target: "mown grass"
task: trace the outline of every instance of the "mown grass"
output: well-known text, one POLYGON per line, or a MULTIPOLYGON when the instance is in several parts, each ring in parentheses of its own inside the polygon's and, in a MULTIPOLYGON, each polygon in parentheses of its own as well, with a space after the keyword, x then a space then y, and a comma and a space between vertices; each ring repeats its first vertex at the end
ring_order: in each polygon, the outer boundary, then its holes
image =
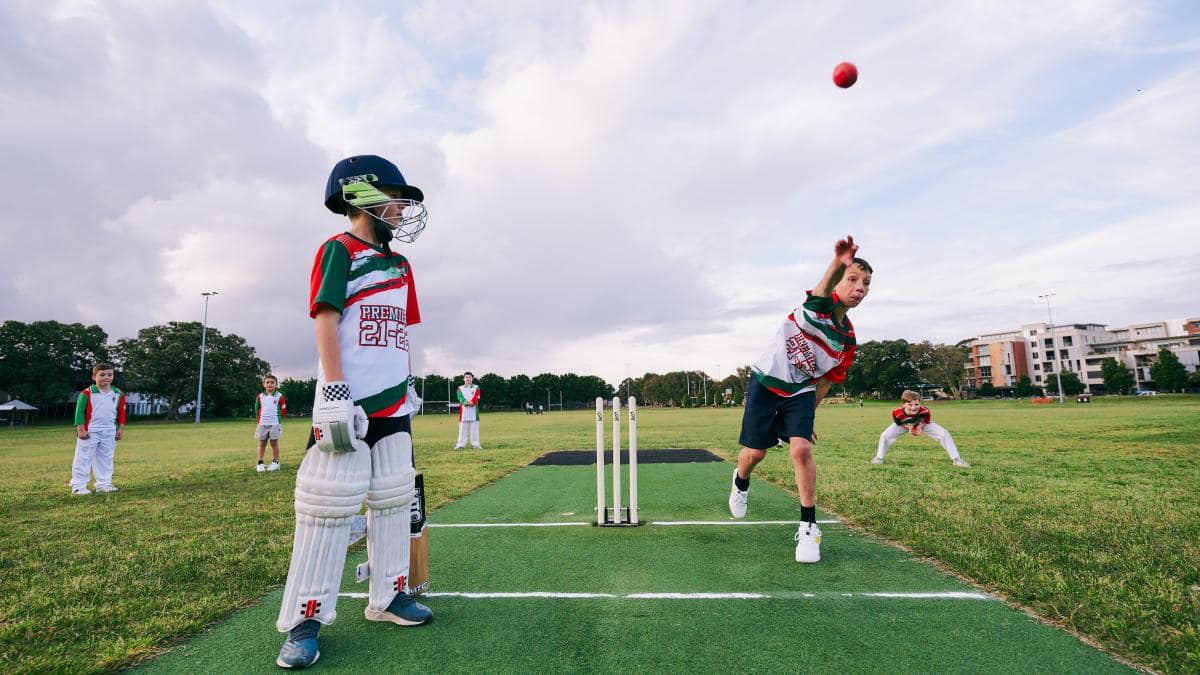
MULTIPOLYGON (((1090 405, 1035 406, 1022 402, 936 403, 934 418, 952 431, 971 469, 954 469, 939 446, 927 439, 902 438, 881 467, 868 464, 891 404, 822 407, 818 417, 818 504, 943 565, 1136 663, 1167 672, 1200 671, 1200 398, 1162 395, 1153 399, 1094 399, 1090 405)), ((293 477, 306 432, 304 420, 290 420, 285 428, 282 472, 254 473, 252 427, 248 422, 131 425, 118 450, 115 478, 121 493, 72 498, 65 487, 73 448, 69 426, 0 431, 0 510, 8 522, 0 531, 0 666, 6 670, 96 672, 129 666, 255 600, 284 581, 290 552, 293 477)), ((595 443, 591 412, 541 414, 491 414, 482 419, 484 451, 451 451, 457 421, 443 416, 417 418, 414 432, 418 464, 426 471, 429 507, 433 510, 496 480, 548 450, 589 447, 595 443)), ((741 410, 644 410, 640 418, 640 447, 706 447, 733 456, 741 410)), ((771 452, 759 475, 789 487, 793 476, 785 452, 771 452)))

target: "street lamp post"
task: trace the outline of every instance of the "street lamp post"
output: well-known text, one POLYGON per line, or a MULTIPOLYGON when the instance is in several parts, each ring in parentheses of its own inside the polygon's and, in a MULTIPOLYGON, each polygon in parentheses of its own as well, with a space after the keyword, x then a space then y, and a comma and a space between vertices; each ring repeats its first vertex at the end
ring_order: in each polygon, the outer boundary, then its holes
MULTIPOLYGON (((1062 366, 1057 353, 1058 348, 1053 336, 1051 334, 1051 340, 1053 351, 1054 361, 1057 365, 1056 370, 1056 379, 1060 404, 1064 403, 1062 381, 1063 371, 1062 366)), ((1053 323, 1050 302, 1050 298, 1055 296, 1053 292, 1048 292, 1038 296, 1041 299, 1045 299, 1047 307, 1049 326, 1050 330, 1053 331, 1053 323)))
POLYGON ((197 397, 195 413, 195 423, 200 424, 202 401, 202 393, 206 344, 207 314, 209 299, 212 295, 219 294, 215 291, 201 293, 205 300, 204 317, 202 327, 202 338, 197 397))

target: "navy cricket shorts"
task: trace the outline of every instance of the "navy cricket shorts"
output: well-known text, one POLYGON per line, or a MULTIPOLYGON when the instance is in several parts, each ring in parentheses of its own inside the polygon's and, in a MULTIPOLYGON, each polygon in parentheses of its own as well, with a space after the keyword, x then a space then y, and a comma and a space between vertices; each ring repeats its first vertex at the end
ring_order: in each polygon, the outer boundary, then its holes
POLYGON ((760 384, 756 376, 751 373, 739 442, 744 447, 760 450, 765 450, 775 447, 780 439, 787 442, 790 437, 803 437, 811 442, 815 415, 815 391, 808 391, 789 398, 776 395, 760 384))

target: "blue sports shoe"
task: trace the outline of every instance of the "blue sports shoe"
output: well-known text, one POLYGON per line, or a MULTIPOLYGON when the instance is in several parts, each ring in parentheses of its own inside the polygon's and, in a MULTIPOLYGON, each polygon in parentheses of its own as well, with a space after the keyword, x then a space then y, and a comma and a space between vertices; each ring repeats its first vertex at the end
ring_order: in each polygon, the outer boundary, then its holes
POLYGON ((277 665, 283 668, 296 669, 308 667, 317 661, 320 655, 318 647, 318 634, 321 624, 312 618, 298 625, 289 631, 288 637, 281 649, 276 661, 277 665))
POLYGON ((418 602, 411 596, 403 592, 399 592, 386 609, 381 611, 367 608, 365 612, 365 618, 372 621, 388 621, 403 626, 412 626, 424 624, 432 618, 433 614, 429 608, 418 602))

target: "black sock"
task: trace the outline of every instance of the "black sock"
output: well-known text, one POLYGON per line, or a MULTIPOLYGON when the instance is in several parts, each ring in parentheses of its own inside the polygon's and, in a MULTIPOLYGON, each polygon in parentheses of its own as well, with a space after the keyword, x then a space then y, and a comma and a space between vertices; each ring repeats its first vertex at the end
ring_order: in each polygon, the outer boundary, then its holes
POLYGON ((258 464, 264 464, 264 461, 262 460, 258 460, 258 464))
POLYGON ((816 522, 815 511, 815 506, 805 506, 801 505, 801 522, 814 523, 816 522))
POLYGON ((748 491, 750 483, 749 478, 741 478, 739 475, 735 474, 734 481, 736 488, 740 491, 748 491))

